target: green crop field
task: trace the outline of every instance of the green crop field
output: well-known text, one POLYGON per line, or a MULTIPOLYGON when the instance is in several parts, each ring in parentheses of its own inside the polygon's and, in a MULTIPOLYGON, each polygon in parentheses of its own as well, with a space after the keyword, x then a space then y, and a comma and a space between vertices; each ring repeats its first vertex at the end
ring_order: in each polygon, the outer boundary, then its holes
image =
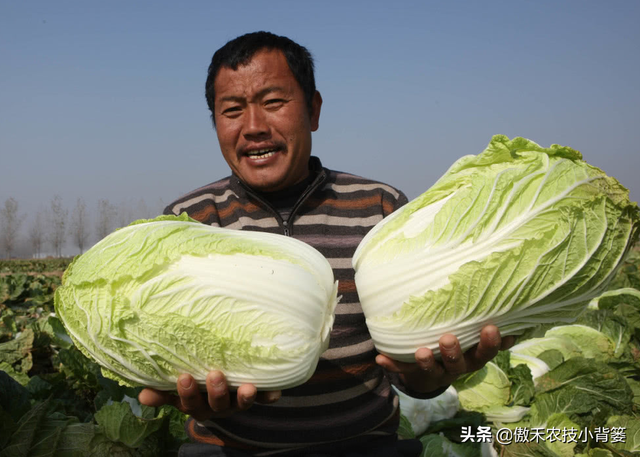
POLYGON ((185 416, 172 407, 152 408, 140 405, 136 400, 139 389, 125 388, 102 376, 99 367, 85 356, 74 346, 54 312, 54 293, 71 259, 0 261, 0 456, 148 456, 177 455, 177 449, 186 439, 183 427, 185 416))
POLYGON ((72 258, 50 258, 52 259, 29 260, 0 260, 0 274, 15 274, 19 273, 32 274, 40 273, 45 274, 57 275, 61 276, 64 271, 72 260, 72 258))
MULTIPOLYGON (((0 261, 0 456, 144 456, 177 455, 177 448, 187 439, 183 428, 185 416, 172 407, 152 408, 140 405, 137 400, 138 389, 122 387, 102 375, 98 366, 86 357, 75 347, 54 312, 54 294, 71 259, 0 261)), ((506 370, 512 390, 508 402, 527 405, 529 413, 515 423, 501 423, 480 412, 460 410, 452 419, 431 422, 426 431, 418 436, 424 443, 427 455, 480 455, 480 440, 465 440, 462 432, 488 426, 494 435, 500 430, 526 430, 540 426, 535 420, 544 419, 546 429, 585 431, 583 440, 521 440, 492 446, 502 456, 596 455, 601 456, 631 455, 640 448, 640 301, 631 292, 601 299, 598 307, 587 310, 578 322, 599 331, 611 341, 611 348, 602 348, 602 353, 584 350, 581 356, 566 360, 551 350, 542 356, 552 369, 534 386, 527 371, 524 377, 504 365, 506 354, 498 357, 495 362, 506 370), (442 453, 442 440, 446 440, 447 453, 442 453), (602 438, 605 428, 609 434, 606 441, 602 438)), ((610 285, 609 289, 640 290, 640 250, 635 248, 610 285)), ((401 438, 416 437, 410 420, 403 416, 399 432, 401 438)), ((522 339, 543 336, 549 325, 526 332, 522 339)))

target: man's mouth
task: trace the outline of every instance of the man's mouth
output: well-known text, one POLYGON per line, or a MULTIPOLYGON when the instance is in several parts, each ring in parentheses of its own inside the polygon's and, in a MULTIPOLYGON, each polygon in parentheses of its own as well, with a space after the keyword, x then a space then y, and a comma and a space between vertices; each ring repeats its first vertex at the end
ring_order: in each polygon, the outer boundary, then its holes
POLYGON ((273 147, 269 148, 265 148, 246 152, 247 157, 251 159, 264 159, 270 157, 274 155, 279 151, 279 147, 273 147))

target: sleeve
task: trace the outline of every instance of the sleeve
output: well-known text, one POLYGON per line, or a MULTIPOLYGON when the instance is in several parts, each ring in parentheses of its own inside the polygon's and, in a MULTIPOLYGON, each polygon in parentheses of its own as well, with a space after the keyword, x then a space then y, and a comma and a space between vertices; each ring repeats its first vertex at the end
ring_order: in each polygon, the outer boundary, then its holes
POLYGON ((175 215, 177 216, 184 212, 185 212, 192 218, 207 225, 220 226, 218 211, 216 206, 211 198, 194 198, 194 194, 189 194, 188 196, 179 199, 166 206, 162 213, 165 215, 175 215))
POLYGON ((383 216, 385 217, 403 206, 408 203, 408 199, 402 191, 392 188, 393 192, 383 192, 382 197, 382 204, 383 216))
POLYGON ((173 210, 174 204, 169 204, 163 211, 163 215, 178 215, 173 210))

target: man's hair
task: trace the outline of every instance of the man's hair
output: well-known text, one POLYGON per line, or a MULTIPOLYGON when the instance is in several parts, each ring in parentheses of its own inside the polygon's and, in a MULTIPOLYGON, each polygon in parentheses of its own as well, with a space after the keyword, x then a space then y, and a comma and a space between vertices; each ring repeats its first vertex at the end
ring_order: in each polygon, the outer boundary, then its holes
POLYGON ((278 50, 282 52, 286 59, 289 68, 303 91, 309 113, 311 113, 313 98, 316 91, 313 58, 307 49, 288 38, 263 31, 244 34, 228 42, 215 52, 208 70, 208 75, 205 86, 205 93, 208 106, 212 114, 212 119, 215 126, 215 93, 214 82, 221 68, 226 67, 235 71, 240 66, 248 64, 256 53, 262 50, 278 50))

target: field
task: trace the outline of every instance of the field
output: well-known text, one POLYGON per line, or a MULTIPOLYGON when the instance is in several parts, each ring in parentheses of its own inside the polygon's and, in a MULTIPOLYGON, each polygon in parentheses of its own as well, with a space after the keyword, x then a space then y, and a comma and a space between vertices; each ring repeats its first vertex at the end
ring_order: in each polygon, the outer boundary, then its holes
MULTIPOLYGON (((177 455, 177 449, 186 439, 183 428, 185 416, 171 407, 151 408, 140 405, 136 400, 139 389, 125 388, 102 376, 97 365, 82 355, 72 342, 54 313, 53 296, 70 259, 0 261, 0 457, 21 456, 144 456, 177 455)), ((580 322, 609 335, 618 334, 618 344, 608 357, 592 353, 570 360, 556 360, 545 385, 532 387, 524 400, 532 412, 558 418, 563 413, 567 424, 593 432, 605 426, 626 429, 625 443, 603 443, 593 438, 584 442, 564 446, 538 443, 515 443, 496 447, 501 455, 593 455, 604 456, 627 455, 640 450, 640 328, 640 300, 613 298, 601 301, 600 309, 591 311, 580 322), (598 367, 592 375, 580 374, 582 384, 557 381, 570 366, 575 370, 598 367), (592 403, 573 410, 566 404, 562 405, 562 394, 575 400, 582 390, 588 391, 592 403), (563 410, 543 409, 543 397, 563 410), (559 385, 547 387, 555 379, 559 385), (622 393, 613 397, 615 388, 622 393)), ((461 412, 451 420, 432 423, 426 431, 418 436, 426 446, 442 447, 439 440, 446 439, 451 451, 464 455, 479 455, 479 446, 460 443, 460 429, 466 426, 490 426, 494 432, 505 424, 488 420, 485 415, 461 412)), ((610 289, 631 288, 640 290, 640 250, 635 248, 610 285, 610 289)), ((415 437, 410 421, 403 417, 399 434, 403 437, 415 437)), ((541 336, 546 329, 533 329, 526 337, 541 336)), ((514 387, 518 381, 513 372, 508 375, 514 387)), ((557 354, 547 353, 550 365, 557 354)), ((525 428, 532 425, 527 421, 519 423, 525 428)))
POLYGON ((115 382, 103 377, 97 365, 88 359, 74 346, 60 322, 54 315, 53 300, 54 291, 61 283, 61 276, 71 259, 48 259, 32 261, 14 260, 0 262, 0 457, 21 456, 148 456, 177 455, 177 448, 187 439, 183 429, 184 416, 172 407, 152 408, 140 405, 136 400, 139 389, 123 388, 115 382))

